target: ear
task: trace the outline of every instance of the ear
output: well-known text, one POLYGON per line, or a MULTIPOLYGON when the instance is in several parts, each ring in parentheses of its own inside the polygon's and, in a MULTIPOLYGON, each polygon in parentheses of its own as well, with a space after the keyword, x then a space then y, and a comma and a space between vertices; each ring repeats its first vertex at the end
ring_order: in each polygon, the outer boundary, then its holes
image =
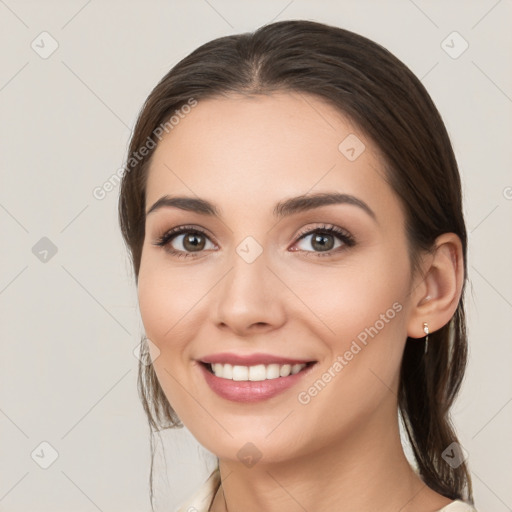
POLYGON ((437 238, 433 252, 426 255, 422 264, 422 274, 416 279, 413 290, 407 335, 412 338, 421 338, 425 336, 423 325, 426 321, 430 333, 440 329, 450 321, 456 311, 461 295, 464 278, 464 265, 462 244, 459 237, 453 233, 444 233, 437 238))

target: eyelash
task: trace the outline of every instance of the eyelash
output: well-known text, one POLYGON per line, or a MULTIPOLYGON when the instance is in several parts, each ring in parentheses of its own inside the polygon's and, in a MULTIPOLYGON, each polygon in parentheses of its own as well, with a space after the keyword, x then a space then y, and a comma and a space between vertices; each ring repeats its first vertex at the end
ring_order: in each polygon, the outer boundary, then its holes
MULTIPOLYGON (((171 241, 180 234, 196 234, 208 237, 205 231, 196 227, 183 225, 185 226, 179 226, 168 231, 158 238, 154 245, 165 248, 168 253, 175 257, 182 258, 190 257, 195 258, 199 256, 200 251, 196 254, 190 252, 180 251, 168 247, 171 241)), ((296 243, 309 235, 316 234, 330 234, 338 238, 347 247, 351 247, 355 245, 355 238, 345 230, 333 225, 323 225, 316 228, 302 231, 297 236, 296 243)), ((305 251, 297 250, 306 253, 313 253, 315 257, 328 257, 338 253, 343 247, 323 252, 309 251, 305 251)), ((307 254, 307 258, 312 255, 307 254)))

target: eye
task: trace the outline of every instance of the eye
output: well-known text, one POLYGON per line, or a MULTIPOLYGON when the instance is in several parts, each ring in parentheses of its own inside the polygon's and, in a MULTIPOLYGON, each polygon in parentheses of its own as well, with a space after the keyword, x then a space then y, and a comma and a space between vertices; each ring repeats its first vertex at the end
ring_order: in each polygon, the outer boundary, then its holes
MULTIPOLYGON (((308 230, 299 234, 299 238, 295 245, 302 243, 302 247, 298 249, 291 249, 295 251, 299 250, 306 253, 312 253, 316 256, 331 256, 338 253, 345 248, 355 246, 355 241, 352 235, 345 230, 336 226, 322 225, 312 230, 308 230), (303 247, 309 245, 313 250, 303 247), (306 240, 311 237, 309 241, 306 240)), ((197 257, 206 249, 215 249, 216 247, 203 230, 193 226, 178 226, 166 232, 155 241, 154 245, 164 248, 167 252, 173 256, 186 258, 189 257, 197 257), (209 242, 211 247, 206 247, 209 242)))
POLYGON ((196 253, 200 253, 205 249, 209 249, 206 246, 209 241, 215 249, 215 246, 209 239, 205 232, 197 227, 185 226, 179 226, 168 231, 158 238, 154 245, 162 247, 173 256, 182 257, 197 257, 196 253))
POLYGON ((314 256, 331 256, 335 253, 339 253, 339 249, 343 250, 344 247, 351 247, 355 245, 355 241, 352 235, 345 230, 336 226, 328 226, 324 225, 300 234, 299 239, 297 243, 303 242, 302 247, 298 247, 301 251, 317 253, 314 256), (309 250, 306 246, 313 247, 313 251, 309 250), (335 244, 338 240, 338 245, 335 244))

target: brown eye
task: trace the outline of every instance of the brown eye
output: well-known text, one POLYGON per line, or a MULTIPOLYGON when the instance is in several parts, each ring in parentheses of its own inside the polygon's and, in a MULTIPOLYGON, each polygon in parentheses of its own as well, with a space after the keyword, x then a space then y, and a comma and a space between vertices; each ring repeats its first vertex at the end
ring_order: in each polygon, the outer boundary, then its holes
POLYGON ((186 226, 182 226, 170 230, 160 237, 154 245, 164 247, 166 251, 175 256, 181 257, 196 256, 191 253, 201 253, 204 249, 215 248, 214 245, 206 234, 196 228, 189 228, 186 226), (208 241, 211 245, 211 247, 207 247, 208 241))
POLYGON ((335 226, 323 226, 312 230, 310 230, 305 233, 301 234, 297 244, 300 243, 299 250, 319 256, 327 256, 336 254, 345 248, 355 246, 355 239, 346 231, 335 226))
POLYGON ((335 239, 333 235, 316 233, 313 237, 311 241, 311 246, 320 251, 325 251, 329 250, 333 248, 335 244, 335 239))
POLYGON ((183 246, 186 251, 199 251, 203 249, 206 243, 205 241, 205 237, 201 234, 190 233, 183 236, 183 241, 182 239, 183 246))

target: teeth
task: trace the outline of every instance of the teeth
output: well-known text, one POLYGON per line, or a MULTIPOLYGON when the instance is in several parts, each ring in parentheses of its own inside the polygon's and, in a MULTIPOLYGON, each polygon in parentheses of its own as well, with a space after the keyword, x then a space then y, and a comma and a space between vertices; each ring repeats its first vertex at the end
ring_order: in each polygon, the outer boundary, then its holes
POLYGON ((255 381, 270 380, 295 374, 301 371, 307 364, 296 364, 292 365, 288 364, 273 364, 265 365, 245 366, 217 363, 209 365, 216 377, 238 381, 255 381))

